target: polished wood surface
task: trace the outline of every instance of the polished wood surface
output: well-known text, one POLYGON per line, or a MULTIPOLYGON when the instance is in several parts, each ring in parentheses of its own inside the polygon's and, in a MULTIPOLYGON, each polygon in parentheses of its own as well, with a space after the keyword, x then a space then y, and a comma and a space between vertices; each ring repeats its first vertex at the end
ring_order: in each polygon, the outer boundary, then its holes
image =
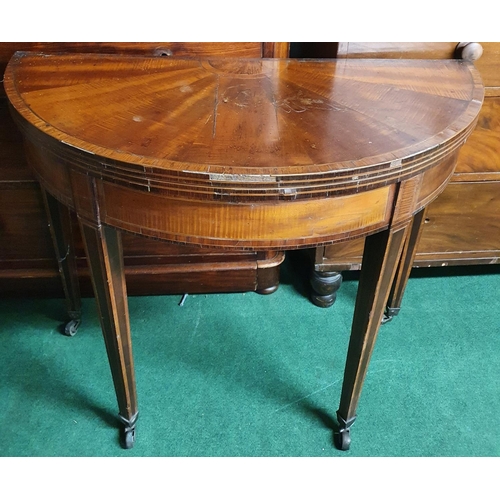
POLYGON ((500 65, 500 42, 480 42, 483 49, 483 54, 479 60, 475 61, 475 65, 482 77, 485 88, 485 95, 490 96, 500 96, 500 73, 499 69, 500 65))
POLYGON ((451 59, 455 58, 458 42, 428 42, 424 43, 420 42, 338 42, 337 52, 331 57, 348 58, 369 58, 392 59, 451 59))
MULTIPOLYGON (((40 187, 26 161, 22 136, 10 117, 2 83, 0 87, 0 215, 2 234, 0 241, 0 296, 59 296, 63 293, 40 187)), ((126 234, 122 237, 129 294, 136 295, 253 291, 268 293, 276 289, 279 282, 279 267, 284 258, 283 252, 269 253, 234 249, 217 251, 185 245, 179 246, 126 234)), ((0 46, 0 69, 2 82, 5 67, 16 50, 34 50, 46 53, 105 53, 142 55, 158 57, 284 57, 288 56, 289 42, 245 42, 229 43, 206 42, 200 43, 144 42, 125 43, 121 42, 91 43, 71 42, 2 42, 0 46)), ((78 277, 81 293, 85 296, 93 295, 89 273, 77 220, 72 216, 73 234, 78 277)))
POLYGON ((116 226, 133 232, 135 225, 148 234, 180 242, 222 246, 295 248, 350 237, 368 226, 372 232, 388 224, 393 191, 389 186, 438 165, 461 146, 472 129, 483 98, 480 80, 467 64, 450 61, 441 62, 349 61, 338 62, 315 61, 228 60, 206 61, 120 57, 118 61, 112 56, 39 56, 17 53, 4 78, 10 100, 24 120, 19 122, 31 144, 48 136, 44 150, 27 147, 42 180, 62 200, 91 216, 90 192, 94 189, 86 173, 93 172, 104 182, 99 192, 105 208, 99 216, 116 226), (322 206, 333 209, 338 202, 332 195, 343 195, 342 203, 354 203, 349 196, 371 189, 349 221, 325 221, 324 227, 306 222, 322 206), (149 199, 154 207, 152 213, 128 212, 123 200, 132 195, 139 203, 149 199), (79 149, 81 157, 71 162, 74 174, 64 176, 67 148, 79 149), (185 200, 187 209, 181 228, 165 209, 181 210, 178 199, 185 200), (287 216, 281 202, 290 199, 299 227, 283 224, 287 216), (237 219, 224 226, 227 202, 236 203, 237 219), (198 212, 208 213, 206 225, 198 225, 198 212), (259 230, 241 224, 245 217, 254 221, 259 230), (436 87, 436 75, 443 83, 436 87), (111 196, 114 203, 104 205, 111 196), (75 197, 75 181, 79 191, 75 197))
MULTIPOLYGON (((474 42, 359 42, 338 42, 336 48, 335 54, 329 56, 341 58, 366 58, 411 59, 463 59, 471 62, 479 60, 483 55, 484 51, 483 47, 484 43, 474 42)), ((488 46, 488 55, 487 59, 490 59, 491 53, 488 46)))
MULTIPOLYGON (((436 267, 460 265, 494 264, 500 262, 500 246, 498 236, 498 222, 497 196, 500 179, 500 159, 498 146, 500 139, 500 44, 496 42, 403 43, 399 42, 381 43, 368 43, 346 42, 339 45, 339 57, 389 57, 397 59, 401 57, 438 58, 462 57, 459 47, 475 46, 477 55, 482 52, 480 57, 473 62, 480 74, 485 86, 485 97, 475 129, 460 151, 455 171, 444 193, 429 206, 415 255, 414 267, 436 267)), ((364 244, 362 240, 336 244, 330 247, 316 249, 311 255, 314 265, 314 276, 321 276, 344 270, 355 270, 360 268, 364 244)))
POLYGON ((16 53, 7 67, 4 84, 16 120, 26 140, 27 157, 47 193, 78 214, 87 251, 122 422, 122 445, 133 446, 137 408, 120 232, 124 231, 180 243, 228 249, 278 250, 309 247, 366 236, 363 268, 355 309, 338 418, 337 446, 348 449, 351 428, 377 334, 412 223, 425 207, 442 192, 453 173, 459 150, 474 128, 483 98, 483 86, 472 64, 462 61, 287 60, 217 59, 197 60, 99 55, 72 56, 16 53))
MULTIPOLYGON (((124 54, 161 57, 181 57, 185 58, 194 57, 198 58, 209 57, 230 57, 249 58, 272 57, 288 57, 289 47, 289 42, 0 42, 0 73, 3 74, 9 60, 16 51, 39 51, 45 53, 88 53, 111 54, 124 54)), ((0 87, 0 97, 4 88, 0 87)))
POLYGON ((500 142, 500 97, 486 97, 480 112, 476 128, 469 139, 461 150, 458 160, 456 170, 453 178, 453 182, 469 181, 500 181, 500 149, 497 147, 500 142))

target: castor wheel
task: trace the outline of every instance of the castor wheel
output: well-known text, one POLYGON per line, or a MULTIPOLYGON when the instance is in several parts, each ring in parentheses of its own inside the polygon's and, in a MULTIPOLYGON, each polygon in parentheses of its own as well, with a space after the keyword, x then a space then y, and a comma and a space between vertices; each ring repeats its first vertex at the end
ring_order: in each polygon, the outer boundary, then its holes
POLYGON ((81 322, 81 320, 76 319, 72 319, 65 325, 64 330, 64 335, 72 337, 73 336, 77 333, 78 328, 81 322))
POLYGON ((346 451, 349 450, 351 441, 350 434, 350 430, 346 429, 339 432, 335 434, 335 444, 338 449, 342 451, 346 451))
POLYGON ((130 449, 134 446, 135 440, 135 429, 125 428, 121 429, 120 442, 122 448, 126 449, 130 449))
POLYGON ((130 419, 128 419, 118 414, 118 418, 120 422, 120 437, 119 439, 121 447, 125 449, 129 449, 133 447, 136 439, 135 432, 138 415, 136 412, 130 419))
POLYGON ((389 307, 387 306, 383 316, 381 324, 383 325, 391 321, 392 321, 393 318, 399 314, 400 308, 395 308, 389 307))
POLYGON ((390 316, 385 313, 384 314, 382 318, 381 324, 383 325, 391 321, 392 321, 393 317, 394 316, 390 316))

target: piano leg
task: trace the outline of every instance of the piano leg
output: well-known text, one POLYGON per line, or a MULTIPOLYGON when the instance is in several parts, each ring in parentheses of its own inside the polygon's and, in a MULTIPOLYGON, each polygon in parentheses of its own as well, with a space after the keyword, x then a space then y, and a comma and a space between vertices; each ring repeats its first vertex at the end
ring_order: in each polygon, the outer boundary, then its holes
POLYGON ((120 231, 104 226, 94 226, 80 219, 80 223, 91 274, 102 329, 119 408, 119 419, 121 423, 120 441, 123 448, 131 448, 135 441, 135 429, 138 413, 138 409, 127 298, 123 260, 123 255, 120 231))
POLYGON ((390 228, 382 232, 377 233, 366 238, 359 284, 345 369, 344 378, 339 409, 337 413, 339 428, 334 436, 336 446, 343 451, 349 449, 350 443, 350 429, 356 418, 356 411, 362 387, 392 284, 407 235, 409 224, 395 229, 390 228))
POLYGON ((69 321, 65 324, 64 331, 65 335, 71 336, 75 335, 80 324, 82 312, 81 307, 81 299, 76 265, 76 261, 72 233, 71 214, 68 208, 42 189, 42 195, 49 223, 50 230, 54 246, 63 288, 66 300, 69 321))

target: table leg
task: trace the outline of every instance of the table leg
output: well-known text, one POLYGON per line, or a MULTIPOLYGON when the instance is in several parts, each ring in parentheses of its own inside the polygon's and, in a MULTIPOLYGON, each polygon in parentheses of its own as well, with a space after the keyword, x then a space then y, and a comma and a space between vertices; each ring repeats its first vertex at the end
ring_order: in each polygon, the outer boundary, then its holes
POLYGON ((395 278, 392 286, 383 320, 383 324, 389 321, 399 313, 405 289, 409 279, 422 229, 424 224, 426 209, 423 209, 415 215, 411 224, 408 237, 407 237, 395 278))
POLYGON ((75 335, 80 324, 81 320, 81 299, 78 279, 74 246, 72 232, 72 227, 70 210, 43 189, 42 190, 42 195, 49 223, 50 230, 54 246, 63 288, 66 300, 69 321, 64 328, 64 333, 69 336, 75 335))
POLYGON ((408 225, 399 229, 389 229, 366 238, 359 284, 345 369, 344 378, 339 409, 337 413, 339 428, 335 435, 335 442, 338 448, 344 450, 349 449, 350 441, 350 428, 356 417, 356 411, 363 383, 387 301, 390 290, 405 241, 408 229, 408 225))
POLYGON ((93 227, 80 219, 81 228, 88 260, 105 343, 119 408, 119 418, 122 424, 120 436, 121 445, 125 448, 131 448, 135 440, 135 428, 138 414, 138 410, 127 299, 121 238, 121 234, 116 229, 103 226, 93 227))

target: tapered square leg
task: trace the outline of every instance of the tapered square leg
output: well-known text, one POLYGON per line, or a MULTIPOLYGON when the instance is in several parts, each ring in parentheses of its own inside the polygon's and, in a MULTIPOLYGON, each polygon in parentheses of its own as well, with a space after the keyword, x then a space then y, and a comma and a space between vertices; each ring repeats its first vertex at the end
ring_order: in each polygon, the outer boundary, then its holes
POLYGON ((406 238, 408 226, 394 230, 389 229, 366 238, 360 279, 356 301, 349 346, 339 409, 337 413, 339 429, 335 436, 336 447, 346 451, 350 444, 350 428, 356 417, 356 411, 364 380, 380 326, 391 287, 406 238))
POLYGON ((50 230, 55 250, 59 271, 61 277, 63 289, 65 295, 69 320, 64 327, 64 333, 69 336, 75 335, 80 324, 81 320, 81 298, 78 279, 74 246, 72 231, 71 214, 68 208, 42 189, 42 195, 49 223, 50 230))
POLYGON ((121 239, 121 234, 115 229, 99 225, 95 227, 80 220, 80 224, 90 268, 93 286, 99 312, 100 320, 119 408, 119 418, 122 425, 121 430, 121 445, 125 448, 131 448, 135 440, 135 429, 138 411, 130 328, 121 239))
POLYGON ((399 314, 403 297, 410 275, 424 223, 425 217, 426 209, 423 209, 414 216, 410 227, 408 236, 406 239, 402 254, 391 290, 383 319, 383 323, 390 321, 395 316, 399 314))

